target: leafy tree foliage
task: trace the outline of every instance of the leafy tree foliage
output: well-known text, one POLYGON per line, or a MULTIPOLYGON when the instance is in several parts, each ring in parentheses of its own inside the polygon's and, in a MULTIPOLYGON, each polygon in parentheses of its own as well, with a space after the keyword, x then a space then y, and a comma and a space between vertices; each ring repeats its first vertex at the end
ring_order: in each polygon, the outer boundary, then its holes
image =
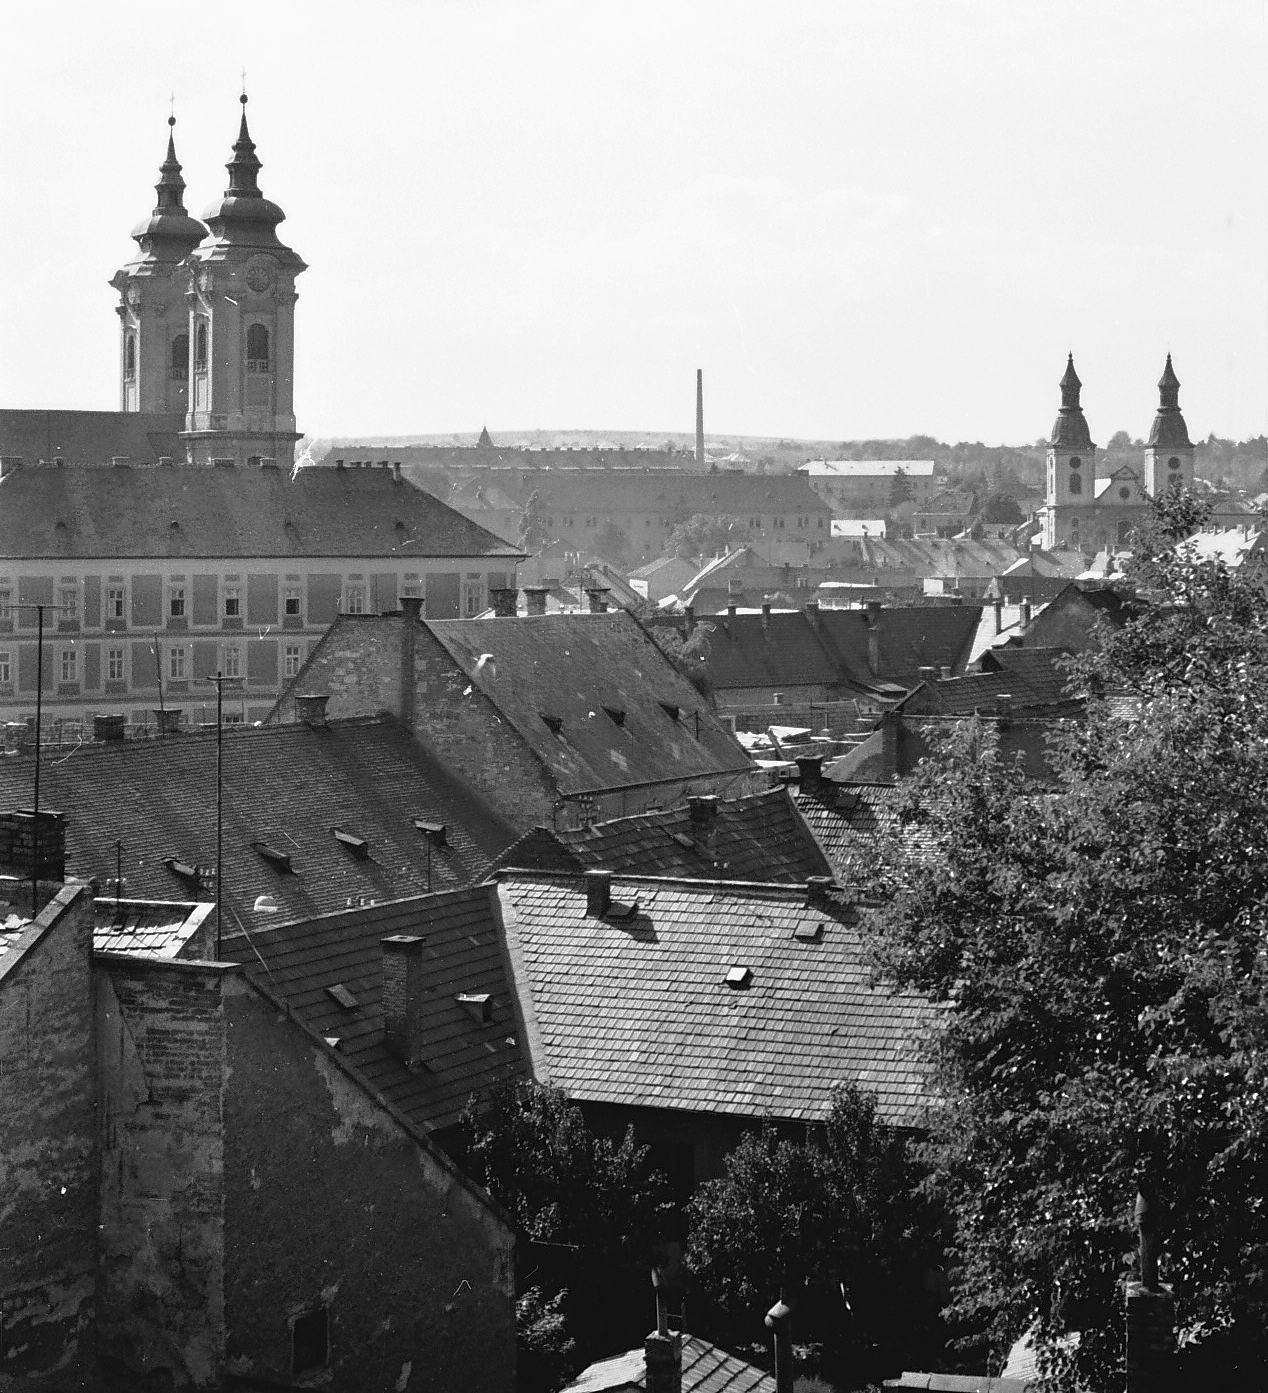
POLYGON ((933 1247, 929 1210, 916 1194, 917 1171, 904 1140, 877 1121, 875 1096, 849 1084, 837 1087, 826 1128, 798 1139, 781 1136, 771 1124, 745 1136, 726 1158, 724 1175, 702 1185, 688 1205, 687 1263, 702 1294, 721 1314, 732 1338, 750 1337, 781 1289, 799 1296, 795 1337, 825 1343, 829 1367, 848 1367, 856 1377, 902 1346, 906 1359, 919 1348, 921 1327, 927 1335, 936 1310, 923 1293, 923 1259, 933 1247))
POLYGON ((595 536, 594 547, 603 557, 618 561, 627 560, 631 549, 630 540, 626 532, 609 518, 595 536))
POLYGON ((562 1290, 547 1300, 539 1286, 533 1286, 516 1300, 517 1358, 517 1386, 521 1393, 553 1393, 577 1374, 583 1366, 578 1356, 576 1341, 568 1333, 564 1309, 568 1293, 562 1290))
POLYGON ((1092 694, 1086 722, 1063 733, 1051 751, 1058 789, 1035 787, 1000 756, 991 730, 967 725, 913 781, 901 819, 921 836, 896 839, 883 856, 874 883, 889 903, 874 936, 876 957, 889 977, 946 1005, 932 1060, 941 1104, 932 1112, 929 1161, 955 1220, 956 1313, 985 1324, 1001 1347, 1035 1322, 1059 1381, 1121 1386, 1122 1282, 1132 1267, 1131 1208, 1142 1171, 1156 1187, 1166 1210, 1162 1279, 1173 1284, 1195 1379, 1210 1377, 1217 1358, 1246 1373, 1268 1359, 1268 842, 1268 601, 1257 579, 1176 548, 1201 508, 1182 494, 1160 501, 1153 527, 1137 538, 1135 576, 1154 603, 1075 667, 1072 679, 1092 694), (1059 1352, 1057 1340, 1080 1331, 1078 1347, 1059 1352))
POLYGON ((549 545, 552 539, 547 523, 543 503, 539 492, 535 490, 526 501, 520 521, 519 532, 519 539, 526 551, 536 554, 549 545))
POLYGON ((900 466, 892 476, 887 500, 889 508, 895 507, 914 498, 914 486, 904 470, 900 466))
POLYGON ((712 700, 714 685, 708 666, 711 649, 710 635, 714 632, 715 625, 697 622, 690 635, 685 635, 673 626, 661 624, 651 626, 648 630, 658 647, 706 700, 712 700))
POLYGON ((696 514, 672 527, 667 539, 666 549, 685 560, 693 561, 701 557, 719 555, 742 545, 748 540, 748 528, 737 519, 728 515, 696 514))

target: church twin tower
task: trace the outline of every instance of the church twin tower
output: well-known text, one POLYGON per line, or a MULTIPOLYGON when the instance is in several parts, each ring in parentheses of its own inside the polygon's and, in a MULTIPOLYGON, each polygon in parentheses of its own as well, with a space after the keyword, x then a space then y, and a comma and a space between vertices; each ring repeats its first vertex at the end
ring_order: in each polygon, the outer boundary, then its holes
POLYGON ((171 133, 152 214, 131 231, 140 251, 110 282, 119 291, 121 411, 181 416, 180 436, 190 464, 292 465, 297 439, 293 403, 295 277, 307 268, 301 258, 279 240, 276 230, 285 213, 261 193, 256 179, 261 165, 248 132, 244 94, 240 130, 229 165, 229 187, 204 215, 206 225, 190 217, 182 202, 185 188, 171 133))

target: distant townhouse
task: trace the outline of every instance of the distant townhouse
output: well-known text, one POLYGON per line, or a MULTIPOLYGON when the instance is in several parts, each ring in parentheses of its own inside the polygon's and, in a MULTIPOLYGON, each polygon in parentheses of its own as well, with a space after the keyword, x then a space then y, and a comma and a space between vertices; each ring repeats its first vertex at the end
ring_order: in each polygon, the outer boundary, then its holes
POLYGON ((811 460, 799 469, 811 488, 839 511, 855 517, 879 517, 889 508, 898 475, 909 487, 909 498, 919 508, 928 502, 941 485, 935 477, 935 462, 931 460, 825 460, 811 460))

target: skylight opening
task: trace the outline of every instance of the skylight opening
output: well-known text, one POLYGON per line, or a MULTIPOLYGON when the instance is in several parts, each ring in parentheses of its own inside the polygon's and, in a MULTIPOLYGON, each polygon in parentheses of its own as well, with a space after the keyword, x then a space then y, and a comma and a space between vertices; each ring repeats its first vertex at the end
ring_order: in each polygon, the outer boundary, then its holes
POLYGON ((478 1024, 487 1024, 493 1020, 493 1006, 491 993, 461 993, 454 998, 457 1004, 478 1024))
POLYGON ((357 1008, 359 1004, 358 998, 342 983, 336 983, 326 986, 325 991, 339 1006, 346 1010, 351 1010, 357 1008))
POLYGON ((674 703, 659 701, 658 703, 672 721, 677 722, 681 720, 682 708, 678 705, 674 703))
POLYGON ((337 842, 359 860, 369 859, 370 850, 368 841, 338 827, 332 827, 331 831, 337 842))
POLYGON ((823 937, 827 925, 822 921, 800 920, 794 928, 792 936, 797 940, 809 942, 819 942, 823 937))
POLYGON ((563 718, 559 716, 545 713, 539 713, 540 717, 553 734, 557 736, 562 732, 563 718))
POLYGON ((442 846, 447 846, 447 824, 431 822, 415 816, 413 820, 414 827, 425 836, 433 845, 442 846))
POLYGON ((262 841, 256 841, 251 843, 253 849, 280 874, 295 874, 289 853, 278 849, 262 841))
POLYGON ((607 716, 619 727, 623 727, 626 719, 626 713, 625 709, 606 706, 602 708, 607 716))
POLYGON ((724 981, 727 986, 736 990, 746 989, 751 985, 753 978, 752 970, 748 966, 736 965, 730 968, 725 977, 724 981))

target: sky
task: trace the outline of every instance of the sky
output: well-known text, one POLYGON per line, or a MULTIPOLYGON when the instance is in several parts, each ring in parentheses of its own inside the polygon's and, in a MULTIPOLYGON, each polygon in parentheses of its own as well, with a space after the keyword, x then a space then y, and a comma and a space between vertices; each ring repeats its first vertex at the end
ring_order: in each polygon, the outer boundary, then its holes
POLYGON ((692 431, 696 368, 703 368, 709 433, 832 440, 929 434, 945 440, 1028 443, 1050 430, 1066 353, 1073 350, 1094 440, 1148 433, 1164 358, 1172 352, 1191 435, 1248 438, 1268 428, 1268 109, 1262 100, 1268 14, 1266 0, 865 0, 670 0, 402 0, 166 6, 129 19, 114 6, 0 1, 5 90, 0 237, 0 407, 116 408, 118 323, 109 279, 136 251, 128 232, 151 209, 174 92, 177 148, 195 217, 225 188, 244 67, 263 192, 287 212, 279 233, 310 265, 298 283, 295 402, 299 428, 313 436, 552 429, 692 431))

